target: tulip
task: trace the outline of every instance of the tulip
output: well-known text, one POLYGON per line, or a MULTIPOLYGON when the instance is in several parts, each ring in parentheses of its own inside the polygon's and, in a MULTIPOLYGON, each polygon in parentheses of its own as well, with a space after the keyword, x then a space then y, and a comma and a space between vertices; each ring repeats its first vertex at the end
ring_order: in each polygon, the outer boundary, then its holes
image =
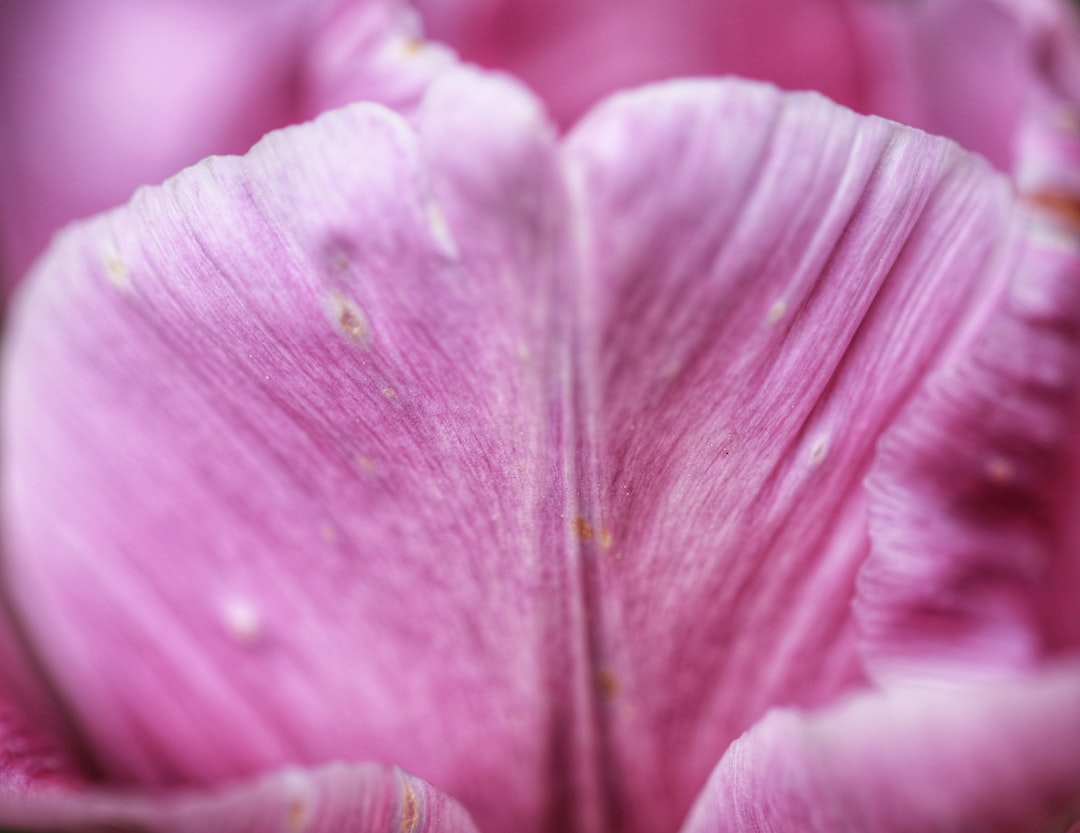
MULTIPOLYGON (((1065 831, 1080 815, 1080 564, 1076 523, 1080 291, 1073 69, 1080 47, 1063 6, 1031 2, 856 6, 870 20, 904 22, 962 76, 974 66, 1024 68, 979 131, 955 108, 902 74, 914 65, 884 53, 874 113, 905 102, 952 139, 852 110, 820 95, 737 78, 669 81, 605 96, 614 87, 686 71, 663 48, 672 33, 633 29, 656 53, 558 82, 567 32, 588 40, 611 25, 584 3, 554 3, 551 32, 495 61, 492 23, 528 13, 513 4, 462 5, 458 17, 419 7, 461 55, 514 69, 533 84, 452 60, 442 48, 402 39, 396 23, 327 74, 326 89, 364 100, 269 134, 244 156, 211 158, 58 235, 31 271, 9 311, 3 366, 4 617, 0 622, 0 827, 52 831, 114 826, 155 831, 582 831, 942 833, 946 831, 1065 831), (973 27, 972 51, 947 49, 945 18, 973 27)), ((824 22, 803 63, 773 67, 799 84, 798 65, 840 76, 824 22)))

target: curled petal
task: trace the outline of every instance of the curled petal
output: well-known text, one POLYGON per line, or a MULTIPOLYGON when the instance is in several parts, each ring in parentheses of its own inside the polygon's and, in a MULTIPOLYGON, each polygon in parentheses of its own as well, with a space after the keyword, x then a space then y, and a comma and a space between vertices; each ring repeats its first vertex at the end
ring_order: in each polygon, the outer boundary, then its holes
POLYGON ((731 746, 712 775, 681 833, 795 833, 948 833, 971 830, 1017 833, 1066 830, 1080 814, 1080 669, 1073 667, 999 685, 909 689, 862 695, 816 715, 784 710, 773 711, 731 746))
POLYGON ((135 829, 149 833, 204 833, 211 830, 232 833, 342 833, 477 833, 470 817, 457 803, 424 782, 397 769, 370 764, 359 765, 333 764, 310 770, 288 769, 244 783, 202 792, 190 791, 171 794, 139 795, 41 788, 14 796, 0 788, 0 824, 22 830, 60 833, 104 829, 135 829))
POLYGON ((1014 260, 1008 292, 985 327, 940 364, 882 440, 870 479, 872 554, 860 572, 856 605, 863 656, 875 674, 885 677, 947 673, 981 673, 1037 663, 1046 649, 1080 645, 1076 608, 1078 553, 1067 537, 1074 510, 1076 420, 1080 402, 1080 238, 1067 222, 1038 210, 1030 215, 1014 260))

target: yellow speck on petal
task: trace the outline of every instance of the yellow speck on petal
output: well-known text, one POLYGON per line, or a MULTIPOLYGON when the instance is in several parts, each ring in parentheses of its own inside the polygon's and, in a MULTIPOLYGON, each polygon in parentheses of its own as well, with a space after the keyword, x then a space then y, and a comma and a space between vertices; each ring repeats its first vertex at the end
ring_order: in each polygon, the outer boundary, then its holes
POLYGON ((780 299, 775 302, 770 308, 767 314, 766 319, 768 324, 773 325, 779 322, 787 313, 788 308, 786 300, 780 299))
POLYGON ((426 47, 426 42, 421 38, 413 36, 409 36, 398 41, 398 48, 400 53, 408 57, 414 56, 423 51, 426 47))
POLYGON ((1013 465, 1006 459, 999 457, 995 457, 988 462, 985 469, 986 477, 993 483, 997 485, 1006 485, 1012 481, 1015 475, 1015 471, 1013 465))
POLYGON ((365 456, 360 456, 357 460, 357 465, 361 471, 370 474, 376 472, 376 467, 373 461, 369 458, 365 456))
POLYGON ((303 799, 297 798, 289 803, 286 813, 286 825, 289 833, 301 833, 307 826, 310 820, 310 810, 307 803, 303 799))
POLYGON ((605 529, 600 531, 599 543, 602 550, 607 551, 611 549, 613 542, 613 537, 610 530, 605 529))
POLYGON ((1049 215, 1065 225, 1073 232, 1080 232, 1080 197, 1061 191, 1041 191, 1025 195, 1027 203, 1043 214, 1049 215))
POLYGON ((401 818, 400 827, 401 833, 414 833, 419 824, 420 816, 417 797, 410 783, 403 782, 401 809, 401 818))
POLYGON ((371 333, 366 316, 361 308, 352 300, 348 298, 339 291, 335 290, 328 295, 328 311, 332 321, 347 338, 359 345, 365 347, 369 346, 371 338, 371 333))
POLYGON ((606 698, 611 699, 617 696, 621 689, 621 684, 619 679, 615 672, 608 668, 600 668, 596 673, 596 685, 601 695, 606 698))
POLYGON ((126 290, 131 288, 131 280, 130 271, 124 260, 118 255, 114 253, 107 253, 104 258, 105 272, 109 282, 119 289, 126 290))
POLYGON ((390 386, 384 386, 381 391, 383 396, 387 399, 392 399, 396 398, 396 391, 390 386))
POLYGON ((576 515, 572 522, 572 526, 577 537, 582 541, 587 542, 592 540, 594 536, 594 529, 582 515, 576 515))

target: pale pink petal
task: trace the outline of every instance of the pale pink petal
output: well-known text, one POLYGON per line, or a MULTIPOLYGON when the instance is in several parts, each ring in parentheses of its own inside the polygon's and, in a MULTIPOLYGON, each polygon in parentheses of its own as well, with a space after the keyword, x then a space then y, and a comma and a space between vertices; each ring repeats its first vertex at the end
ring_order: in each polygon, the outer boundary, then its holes
POLYGON ((1074 667, 1004 684, 911 689, 861 695, 820 714, 807 715, 791 710, 773 711, 734 744, 722 758, 681 833, 955 833, 959 831, 985 831, 995 833, 1059 833, 1080 816, 1080 669, 1074 667))
POLYGON ((414 48, 416 22, 400 0, 100 0, 15 0, 0 3, 0 265, 6 285, 13 285, 60 225, 126 201, 139 184, 155 183, 210 154, 244 152, 268 130, 309 119, 328 107, 363 99, 403 106, 414 105, 428 80, 450 61, 444 50, 414 48))
POLYGON ((397 769, 370 764, 350 765, 338 763, 309 770, 287 769, 246 782, 212 790, 142 795, 42 788, 17 794, 0 788, 0 824, 6 829, 60 833, 71 831, 136 829, 145 833, 270 833, 477 833, 469 815, 454 801, 424 782, 397 769))
MULTIPOLYGON (((620 830, 672 830, 727 745, 775 703, 820 704, 865 681, 851 609, 857 572, 869 553, 867 479, 880 441, 911 401, 952 368, 973 341, 997 339, 996 351, 1055 374, 1061 396, 1045 403, 1051 426, 1066 421, 1075 384, 1059 375, 1076 366, 1075 309, 1052 305, 1075 296, 1076 251, 1057 252, 1044 272, 1027 238, 1030 218, 1006 179, 954 144, 882 120, 862 118, 815 95, 784 96, 773 88, 742 83, 681 82, 618 97, 587 117, 569 138, 568 157, 586 213, 581 242, 587 279, 580 298, 584 436, 580 457, 597 475, 581 475, 577 528, 590 570, 596 685, 606 746, 604 764, 621 808, 620 830), (1033 285, 1039 294, 1028 301, 1046 328, 1016 326, 1019 300, 1033 285)), ((945 643, 937 653, 1008 668, 1037 658, 1047 636, 1035 611, 1046 593, 1044 577, 1018 576, 1008 589, 1018 604, 1007 618, 979 593, 963 597, 965 621, 975 630, 984 619, 1001 626, 981 630, 987 644, 945 643)), ((950 425, 964 465, 954 482, 982 475, 1004 438, 950 425)), ((1042 422, 1008 436, 1018 472, 1039 467, 1050 448, 1067 449, 1067 436, 1042 437, 1042 422)), ((1039 507, 1024 503, 1013 512, 1027 520, 1008 543, 1050 558, 1039 507)), ((1023 374, 984 382, 969 380, 984 412, 986 397, 1023 402, 1030 382, 1023 374)), ((955 534, 920 555, 946 574, 958 564, 955 534)), ((957 495, 926 491, 913 496, 925 504, 950 498, 939 513, 957 526, 966 522, 957 495)), ((879 536, 908 529, 898 523, 879 527, 879 536)), ((913 530, 930 547, 936 530, 913 530)))
POLYGON ((534 101, 511 83, 462 73, 436 83, 417 118, 418 129, 378 105, 354 106, 269 137, 244 159, 210 159, 115 212, 65 232, 33 274, 11 317, 4 372, 5 567, 10 596, 46 668, 107 776, 141 784, 214 783, 291 763, 370 759, 396 763, 462 800, 487 832, 532 830, 596 810, 585 780, 587 694, 582 623, 564 476, 562 402, 567 395, 566 318, 555 305, 571 275, 564 250, 566 206, 552 129, 534 101))

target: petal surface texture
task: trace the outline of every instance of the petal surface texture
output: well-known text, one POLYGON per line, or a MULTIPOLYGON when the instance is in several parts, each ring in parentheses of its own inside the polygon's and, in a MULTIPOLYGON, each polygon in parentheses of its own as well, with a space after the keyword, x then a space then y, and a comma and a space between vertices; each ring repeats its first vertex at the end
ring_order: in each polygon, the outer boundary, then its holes
MULTIPOLYGON (((560 144, 536 101, 508 80, 464 70, 440 76, 407 121, 379 105, 354 106, 271 136, 244 159, 213 159, 58 239, 14 309, 4 371, 5 580, 20 623, 80 733, 107 777, 145 786, 221 783, 289 764, 374 760, 399 765, 460 800, 483 831, 675 831, 727 746, 776 705, 821 706, 891 666, 910 669, 908 644, 891 639, 890 623, 903 622, 913 584, 856 583, 863 563, 888 562, 893 530, 908 534, 910 518, 881 512, 864 486, 886 441, 943 377, 991 332, 1024 372, 991 380, 1024 404, 1031 365, 1071 369, 1074 343, 1042 339, 1043 327, 1009 329, 1008 307, 1031 270, 1033 214, 989 164, 948 141, 840 108, 823 98, 737 81, 672 83, 610 100, 560 144), (863 589, 871 611, 895 611, 880 621, 850 608, 863 589)), ((1011 675, 1040 660, 1051 626, 1032 611, 1053 571, 1006 572, 1004 590, 951 610, 958 626, 919 644, 916 677, 973 666, 1011 675)), ((1018 418, 1004 435, 971 433, 954 462, 997 476, 998 440, 1027 439, 1018 418)), ((1062 298, 1076 252, 1063 244, 1036 273, 1036 296, 1062 298)), ((962 523, 948 529, 935 580, 961 557, 984 565, 978 537, 962 523)), ((1011 528, 1017 550, 1050 560, 1039 517, 1011 528)), ((1050 428, 1070 413, 1068 380, 1044 412, 1050 428)))
POLYGON ((147 833, 202 833, 221 830, 230 833, 439 833, 477 833, 474 825, 463 808, 425 783, 396 769, 372 764, 356 765, 333 764, 311 770, 289 769, 223 789, 149 797, 86 791, 41 790, 15 797, 0 790, 0 817, 5 825, 17 826, 20 830, 59 833, 93 830, 138 830, 147 833))
POLYGON ((682 833, 949 833, 975 830, 1002 833, 1063 833, 1080 812, 1080 669, 1072 668, 1002 685, 898 690, 864 695, 810 717, 786 710, 774 711, 732 746, 714 773, 682 833))
MULTIPOLYGON (((1039 611, 1051 590, 1056 549, 1061 517, 1041 509, 1064 464, 1046 456, 1068 451, 1075 422, 1077 250, 1068 231, 1051 224, 1043 249, 1029 241, 1035 220, 984 161, 945 141, 843 110, 814 95, 784 97, 772 88, 684 82, 614 99, 584 119, 567 144, 590 231, 583 248, 588 294, 582 304, 586 436, 597 476, 581 488, 595 608, 594 659, 620 830, 672 830, 724 748, 775 703, 822 704, 886 668, 909 674, 1011 673, 1038 662, 1051 638, 1039 611), (860 588, 860 627, 850 615, 857 577, 869 557, 876 566, 860 588), (991 400, 1012 406, 981 430, 976 420, 991 400), (920 466, 921 481, 892 472, 902 465, 920 466), (986 353, 1008 361, 973 372, 986 353), (955 394, 951 411, 939 406, 942 390, 955 394), (945 617, 918 616, 936 602, 945 617), (863 484, 873 470, 879 488, 869 493, 863 484), (1002 488, 1024 500, 1002 504, 1002 488), (964 383, 950 390, 945 383, 959 372, 964 383)), ((1057 616, 1073 619, 1067 598, 1057 598, 1057 616)))
POLYGON ((553 302, 566 273, 561 222, 566 212, 552 131, 533 100, 508 83, 464 74, 432 91, 415 132, 401 118, 374 104, 335 112, 312 125, 274 134, 247 158, 213 159, 66 236, 43 265, 9 341, 5 460, 11 524, 6 578, 20 614, 107 775, 142 784, 213 783, 287 764, 372 759, 400 764, 465 801, 485 830, 527 830, 545 822, 551 783, 564 782, 570 798, 584 753, 574 747, 581 643, 564 496, 560 404, 567 375, 553 302))

